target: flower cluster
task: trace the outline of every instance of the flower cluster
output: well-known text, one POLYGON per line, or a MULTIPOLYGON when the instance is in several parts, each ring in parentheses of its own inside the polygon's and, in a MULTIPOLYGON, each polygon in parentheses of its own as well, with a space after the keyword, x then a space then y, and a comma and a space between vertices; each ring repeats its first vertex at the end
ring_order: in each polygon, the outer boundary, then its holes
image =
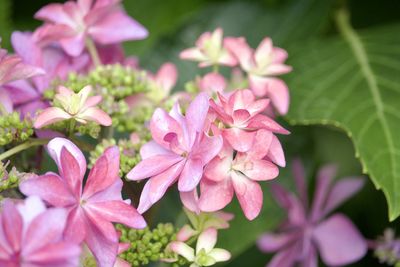
POLYGON ((353 262, 365 254, 366 242, 347 216, 339 214, 327 216, 340 204, 361 188, 363 182, 359 178, 344 179, 331 186, 332 167, 324 167, 319 176, 313 204, 309 204, 303 174, 299 171, 294 172, 300 194, 298 198, 272 182, 287 163, 279 137, 290 133, 277 122, 279 115, 286 115, 289 107, 289 89, 279 76, 292 71, 285 63, 288 56, 285 50, 274 46, 270 38, 263 39, 257 49, 252 49, 243 37, 224 37, 222 28, 201 34, 194 47, 181 51, 180 59, 199 62, 198 66, 210 71, 187 82, 185 90, 177 90, 178 68, 166 61, 155 73, 142 68, 135 57, 126 57, 122 48, 123 41, 144 39, 148 34, 147 30, 124 11, 121 0, 71 0, 44 6, 34 16, 44 23, 32 32, 13 32, 11 40, 15 55, 0 50, 0 266, 45 267, 123 267, 147 265, 158 261, 176 266, 204 267, 231 259, 231 252, 217 246, 218 231, 229 227, 235 215, 223 210, 236 198, 246 219, 252 220, 258 217, 263 207, 263 182, 269 183, 277 200, 290 214, 278 234, 264 234, 258 244, 263 251, 278 253, 268 266, 293 266, 298 263, 307 266, 316 266, 318 250, 326 265, 336 266, 353 262), (186 222, 160 223, 154 228, 158 209, 152 207, 161 200, 175 184, 187 218, 186 222), (47 153, 55 164, 52 169, 47 153))

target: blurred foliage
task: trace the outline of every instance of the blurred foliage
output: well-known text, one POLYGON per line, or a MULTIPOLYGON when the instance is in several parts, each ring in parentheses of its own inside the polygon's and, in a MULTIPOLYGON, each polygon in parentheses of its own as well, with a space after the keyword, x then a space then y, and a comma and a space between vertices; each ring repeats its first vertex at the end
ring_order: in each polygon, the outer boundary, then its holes
MULTIPOLYGON (((339 37, 333 18, 334 11, 345 1, 325 0, 266 0, 240 1, 218 0, 124 0, 128 12, 149 29, 150 35, 147 40, 125 44, 127 53, 140 56, 142 67, 157 69, 164 61, 171 61, 177 64, 180 73, 178 90, 182 89, 184 83, 200 72, 194 63, 179 61, 178 54, 183 48, 190 47, 202 32, 221 26, 227 35, 245 36, 251 45, 256 46, 264 36, 271 36, 276 44, 289 50, 289 59, 295 70, 286 79, 289 83, 292 96, 292 107, 289 117, 295 123, 327 121, 324 126, 298 126, 288 127, 293 134, 283 139, 289 166, 283 170, 277 182, 291 186, 290 161, 295 156, 300 156, 305 162, 310 180, 318 166, 324 163, 333 162, 339 165, 339 177, 350 175, 361 175, 362 169, 351 140, 344 132, 336 128, 326 116, 331 104, 340 97, 347 101, 346 105, 333 115, 332 120, 339 123, 343 115, 370 98, 368 85, 360 73, 360 68, 349 45, 339 37), (297 111, 304 101, 310 103, 303 113, 297 111), (340 77, 329 78, 332 73, 343 73, 340 77), (356 86, 355 79, 362 79, 356 86)), ((399 65, 400 28, 386 25, 400 22, 400 2, 396 0, 364 1, 348 0, 347 4, 351 14, 351 23, 367 45, 367 56, 374 55, 373 70, 379 79, 389 80, 390 85, 382 91, 384 103, 390 102, 394 110, 400 102, 397 92, 400 84, 398 78, 399 65), (369 29, 374 26, 382 26, 375 29, 369 29)), ((227 208, 236 214, 231 228, 220 233, 219 245, 232 250, 234 259, 225 266, 264 266, 270 257, 259 252, 253 243, 261 232, 272 230, 283 217, 283 213, 277 208, 268 191, 268 183, 263 183, 266 200, 261 216, 253 222, 246 221, 236 201, 227 208)), ((387 226, 396 227, 398 221, 393 222, 389 226, 387 208, 383 194, 368 182, 362 192, 339 209, 349 215, 366 237, 371 239, 382 233, 387 226)), ((39 23, 32 19, 32 14, 50 0, 0 0, 0 32, 7 47, 11 27, 20 30, 34 29, 39 23), (11 14, 7 7, 12 1, 13 6, 11 14)), ((356 141, 355 145, 362 158, 368 148, 367 158, 381 151, 386 145, 378 126, 368 130, 364 141, 356 141)), ((158 205, 159 215, 158 221, 179 221, 180 206, 175 204, 180 200, 175 193, 171 193, 158 205)), ((345 126, 352 134, 355 139, 359 130, 375 110, 371 109, 360 114, 356 122, 345 126)), ((398 170, 391 168, 396 174, 390 178, 380 177, 387 171, 369 166, 368 171, 375 172, 374 181, 382 183, 389 190, 390 180, 399 179, 398 170)), ((390 128, 394 143, 398 145, 396 137, 399 117, 394 114, 390 119, 390 128)), ((352 266, 379 266, 378 262, 370 256, 352 266)), ((389 163, 383 158, 382 166, 389 163)), ((394 160, 399 160, 397 153, 394 160)))

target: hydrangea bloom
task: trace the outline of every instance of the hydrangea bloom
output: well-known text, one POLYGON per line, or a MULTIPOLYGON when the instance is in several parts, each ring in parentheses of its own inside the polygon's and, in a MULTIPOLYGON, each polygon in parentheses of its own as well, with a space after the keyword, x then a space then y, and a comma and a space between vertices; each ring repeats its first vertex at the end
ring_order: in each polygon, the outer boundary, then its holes
POLYGON ((148 209, 164 195, 168 187, 178 180, 178 189, 182 192, 187 192, 193 190, 198 184, 203 174, 203 168, 219 151, 222 145, 222 141, 221 137, 211 137, 204 133, 204 127, 209 108, 209 97, 204 93, 198 95, 192 102, 186 111, 186 115, 182 116, 179 105, 175 105, 169 114, 158 107, 154 113, 150 122, 150 129, 153 140, 143 146, 141 150, 141 155, 143 160, 130 171, 127 176, 129 180, 138 180, 150 178, 144 187, 141 197, 138 209, 141 213, 148 209))
MULTIPOLYGON (((227 98, 219 94, 219 102, 211 101, 211 108, 217 115, 220 120, 224 123, 224 127, 221 129, 221 133, 224 139, 236 150, 242 152, 248 151, 253 145, 254 139, 258 130, 262 128, 275 133, 288 134, 288 131, 282 127, 272 119, 265 115, 259 114, 266 109, 269 103, 269 100, 265 99, 256 100, 254 95, 251 91, 246 89, 247 90, 236 90, 227 98)), ((284 165, 284 159, 279 142, 275 136, 274 138, 271 151, 271 157, 276 160, 278 165, 284 165)))
POLYGON ((221 209, 231 202, 235 192, 243 211, 246 217, 251 220, 257 217, 261 210, 263 201, 263 195, 261 187, 257 181, 264 181, 274 179, 279 173, 278 167, 268 160, 263 159, 268 153, 272 139, 272 133, 266 130, 259 130, 256 135, 254 144, 251 150, 245 153, 239 152, 235 155, 231 147, 225 145, 223 150, 208 164, 205 170, 204 178, 201 183, 201 195, 199 201, 199 206, 200 210, 210 212, 216 211, 221 209))
POLYGON ((219 248, 214 248, 217 241, 217 230, 213 228, 209 228, 201 233, 198 238, 196 246, 196 251, 185 243, 180 241, 175 241, 170 244, 171 250, 185 258, 192 263, 189 267, 198 267, 214 265, 215 263, 229 260, 231 256, 227 250, 219 248))
POLYGON ((56 3, 50 4, 42 8, 35 14, 35 18, 45 21, 44 25, 37 29, 35 33, 42 44, 56 41, 60 43, 61 47, 71 56, 79 56, 83 51, 88 38, 99 44, 103 45, 114 44, 129 40, 136 40, 145 38, 148 34, 147 30, 141 25, 127 15, 120 5, 121 0, 110 1, 106 0, 79 0, 75 1, 68 1, 63 4, 56 3))
POLYGON ((207 74, 198 81, 198 84, 200 91, 208 93, 211 96, 216 96, 217 94, 218 93, 223 94, 227 86, 227 83, 225 79, 221 74, 213 72, 207 74))
POLYGON ((214 32, 206 32, 201 35, 196 42, 196 47, 190 48, 185 50, 181 52, 180 57, 183 59, 196 61, 200 62, 198 67, 205 67, 219 65, 233 66, 237 65, 237 60, 225 47, 223 36, 223 31, 221 28, 217 28, 214 32))
POLYGON ((23 203, 15 204, 8 200, 4 202, 0 216, 0 266, 13 267, 49 266, 56 267, 73 267, 78 266, 81 249, 78 244, 63 240, 63 232, 65 228, 67 219, 67 212, 65 209, 55 208, 46 209, 44 204, 38 197, 29 197, 23 203))
POLYGON ((121 199, 122 180, 118 177, 119 167, 119 149, 115 147, 109 147, 96 162, 89 174, 84 187, 83 180, 86 169, 86 162, 83 154, 73 143, 66 139, 56 138, 49 142, 48 147, 49 154, 57 164, 60 175, 53 173, 47 173, 36 178, 29 179, 20 185, 20 191, 29 196, 34 195, 39 196, 51 206, 68 208, 67 227, 64 234, 66 239, 79 243, 85 241, 97 260, 100 267, 111 267, 115 263, 118 247, 118 235, 111 222, 122 223, 134 228, 144 228, 146 224, 142 216, 131 206, 121 199))
POLYGON ((74 119, 79 122, 84 124, 88 121, 92 121, 105 126, 110 126, 112 122, 109 115, 96 106, 103 98, 100 96, 96 96, 88 97, 92 89, 91 86, 86 86, 76 94, 71 90, 62 86, 58 86, 58 92, 55 96, 55 101, 58 101, 62 108, 58 107, 49 107, 43 110, 37 117, 34 124, 35 128, 40 128, 63 120, 74 119))
POLYGON ((258 97, 262 97, 266 96, 271 99, 273 105, 279 113, 283 115, 287 113, 289 105, 289 93, 286 84, 281 80, 274 77, 274 76, 287 73, 291 71, 291 67, 284 64, 284 62, 287 58, 287 52, 280 48, 274 47, 270 38, 265 38, 260 44, 256 50, 254 50, 249 46, 244 38, 234 38, 226 38, 226 47, 235 55, 239 62, 242 69, 248 73, 250 87, 258 97))
POLYGON ((275 184, 273 192, 278 202, 288 213, 288 220, 283 224, 280 233, 263 233, 258 242, 259 248, 265 252, 278 252, 267 266, 272 267, 296 266, 296 263, 309 267, 318 267, 317 249, 325 265, 330 266, 340 266, 352 263, 362 258, 367 250, 367 243, 353 223, 345 215, 337 213, 327 217, 337 207, 361 189, 364 181, 360 178, 345 178, 331 185, 331 181, 335 174, 335 168, 330 165, 323 167, 319 172, 313 202, 309 206, 303 167, 297 160, 294 164, 294 175, 298 192, 298 197, 275 184))

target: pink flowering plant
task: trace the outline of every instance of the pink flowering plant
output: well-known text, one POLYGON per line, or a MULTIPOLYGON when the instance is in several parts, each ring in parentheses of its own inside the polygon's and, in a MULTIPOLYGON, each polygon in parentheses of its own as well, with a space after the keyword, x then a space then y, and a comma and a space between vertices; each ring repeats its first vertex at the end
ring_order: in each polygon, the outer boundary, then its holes
MULTIPOLYGON (((389 93, 380 94, 380 85, 389 86, 396 83, 395 78, 369 77, 365 83, 373 89, 374 102, 379 102, 377 114, 369 112, 370 118, 354 129, 346 124, 357 117, 349 111, 344 122, 334 117, 349 106, 362 110, 351 101, 342 106, 330 100, 339 96, 342 102, 351 97, 351 92, 331 90, 329 98, 319 99, 333 78, 327 74, 323 81, 318 79, 333 60, 317 49, 312 54, 317 63, 297 63, 301 53, 284 41, 288 36, 276 34, 270 29, 257 36, 258 43, 253 40, 253 32, 266 26, 250 27, 233 6, 216 15, 222 20, 198 33, 199 24, 194 28, 182 28, 173 41, 166 38, 167 28, 153 29, 158 22, 158 5, 143 13, 139 3, 119 0, 69 0, 45 5, 32 15, 41 24, 30 31, 14 31, 2 42, 11 49, 0 48, 0 267, 47 267, 222 266, 314 267, 379 264, 400 265, 400 242, 392 226, 374 241, 366 238, 378 235, 383 228, 373 232, 368 229, 371 221, 381 217, 374 209, 382 204, 364 174, 370 174, 376 186, 382 187, 389 200, 392 217, 397 207, 392 202, 389 186, 374 176, 398 173, 398 148, 364 150, 356 138, 355 147, 362 164, 364 175, 360 173, 358 161, 352 157, 352 147, 326 127, 295 126, 317 122, 345 128, 350 137, 362 135, 367 141, 371 132, 394 147, 398 141, 391 137, 392 123, 384 114, 397 114, 394 108, 387 109, 380 104, 389 93), (375 169, 382 155, 396 153, 388 160, 393 168, 375 169), (386 138, 381 138, 379 127, 373 124, 376 119, 381 122, 386 138), (301 87, 310 76, 313 81, 308 91, 301 87), (231 17, 232 28, 224 23, 224 16, 231 17), (138 55, 126 55, 125 48, 130 52, 137 48, 138 55), (363 158, 365 154, 374 154, 372 162, 363 158), (139 14, 146 14, 155 21, 148 21, 139 14), (152 50, 147 53, 141 52, 141 46, 152 50), (322 72, 309 74, 311 68, 322 72), (318 113, 314 118, 308 113, 318 113)), ((340 11, 337 22, 362 68, 361 73, 368 76, 381 59, 368 56, 369 49, 376 52, 374 46, 363 46, 371 37, 359 38, 349 24, 346 11, 340 11)), ((337 63, 334 73, 336 79, 348 72, 345 64, 337 63)), ((304 12, 296 8, 288 12, 283 6, 272 11, 289 13, 304 12)), ((275 27, 288 28, 290 24, 276 22, 275 27)), ((291 35, 305 35, 300 22, 298 32, 291 35)), ((342 87, 350 87, 354 82, 348 82, 342 87)), ((389 184, 396 190, 395 180, 389 184)), ((386 48, 394 50, 393 42, 386 48)), ((256 17, 246 19, 255 23, 256 17)))

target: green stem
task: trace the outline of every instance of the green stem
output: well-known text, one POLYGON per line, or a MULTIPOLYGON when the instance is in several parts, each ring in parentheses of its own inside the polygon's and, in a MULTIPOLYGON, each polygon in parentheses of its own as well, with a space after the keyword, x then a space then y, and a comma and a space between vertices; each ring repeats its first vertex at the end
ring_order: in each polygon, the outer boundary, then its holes
POLYGON ((95 66, 97 66, 102 65, 98 52, 94 43, 92 39, 88 38, 86 38, 85 43, 89 53, 95 66))
POLYGON ((219 66, 220 65, 216 64, 214 65, 213 66, 213 72, 215 73, 219 73, 219 66))
POLYGON ((34 146, 43 145, 48 143, 49 141, 49 139, 29 139, 29 140, 19 145, 12 148, 13 149, 8 150, 1 154, 0 155, 0 161, 1 161, 15 154, 34 146))
POLYGON ((70 137, 73 137, 74 135, 74 131, 76 123, 75 119, 72 118, 70 121, 69 126, 69 131, 68 133, 70 137))

